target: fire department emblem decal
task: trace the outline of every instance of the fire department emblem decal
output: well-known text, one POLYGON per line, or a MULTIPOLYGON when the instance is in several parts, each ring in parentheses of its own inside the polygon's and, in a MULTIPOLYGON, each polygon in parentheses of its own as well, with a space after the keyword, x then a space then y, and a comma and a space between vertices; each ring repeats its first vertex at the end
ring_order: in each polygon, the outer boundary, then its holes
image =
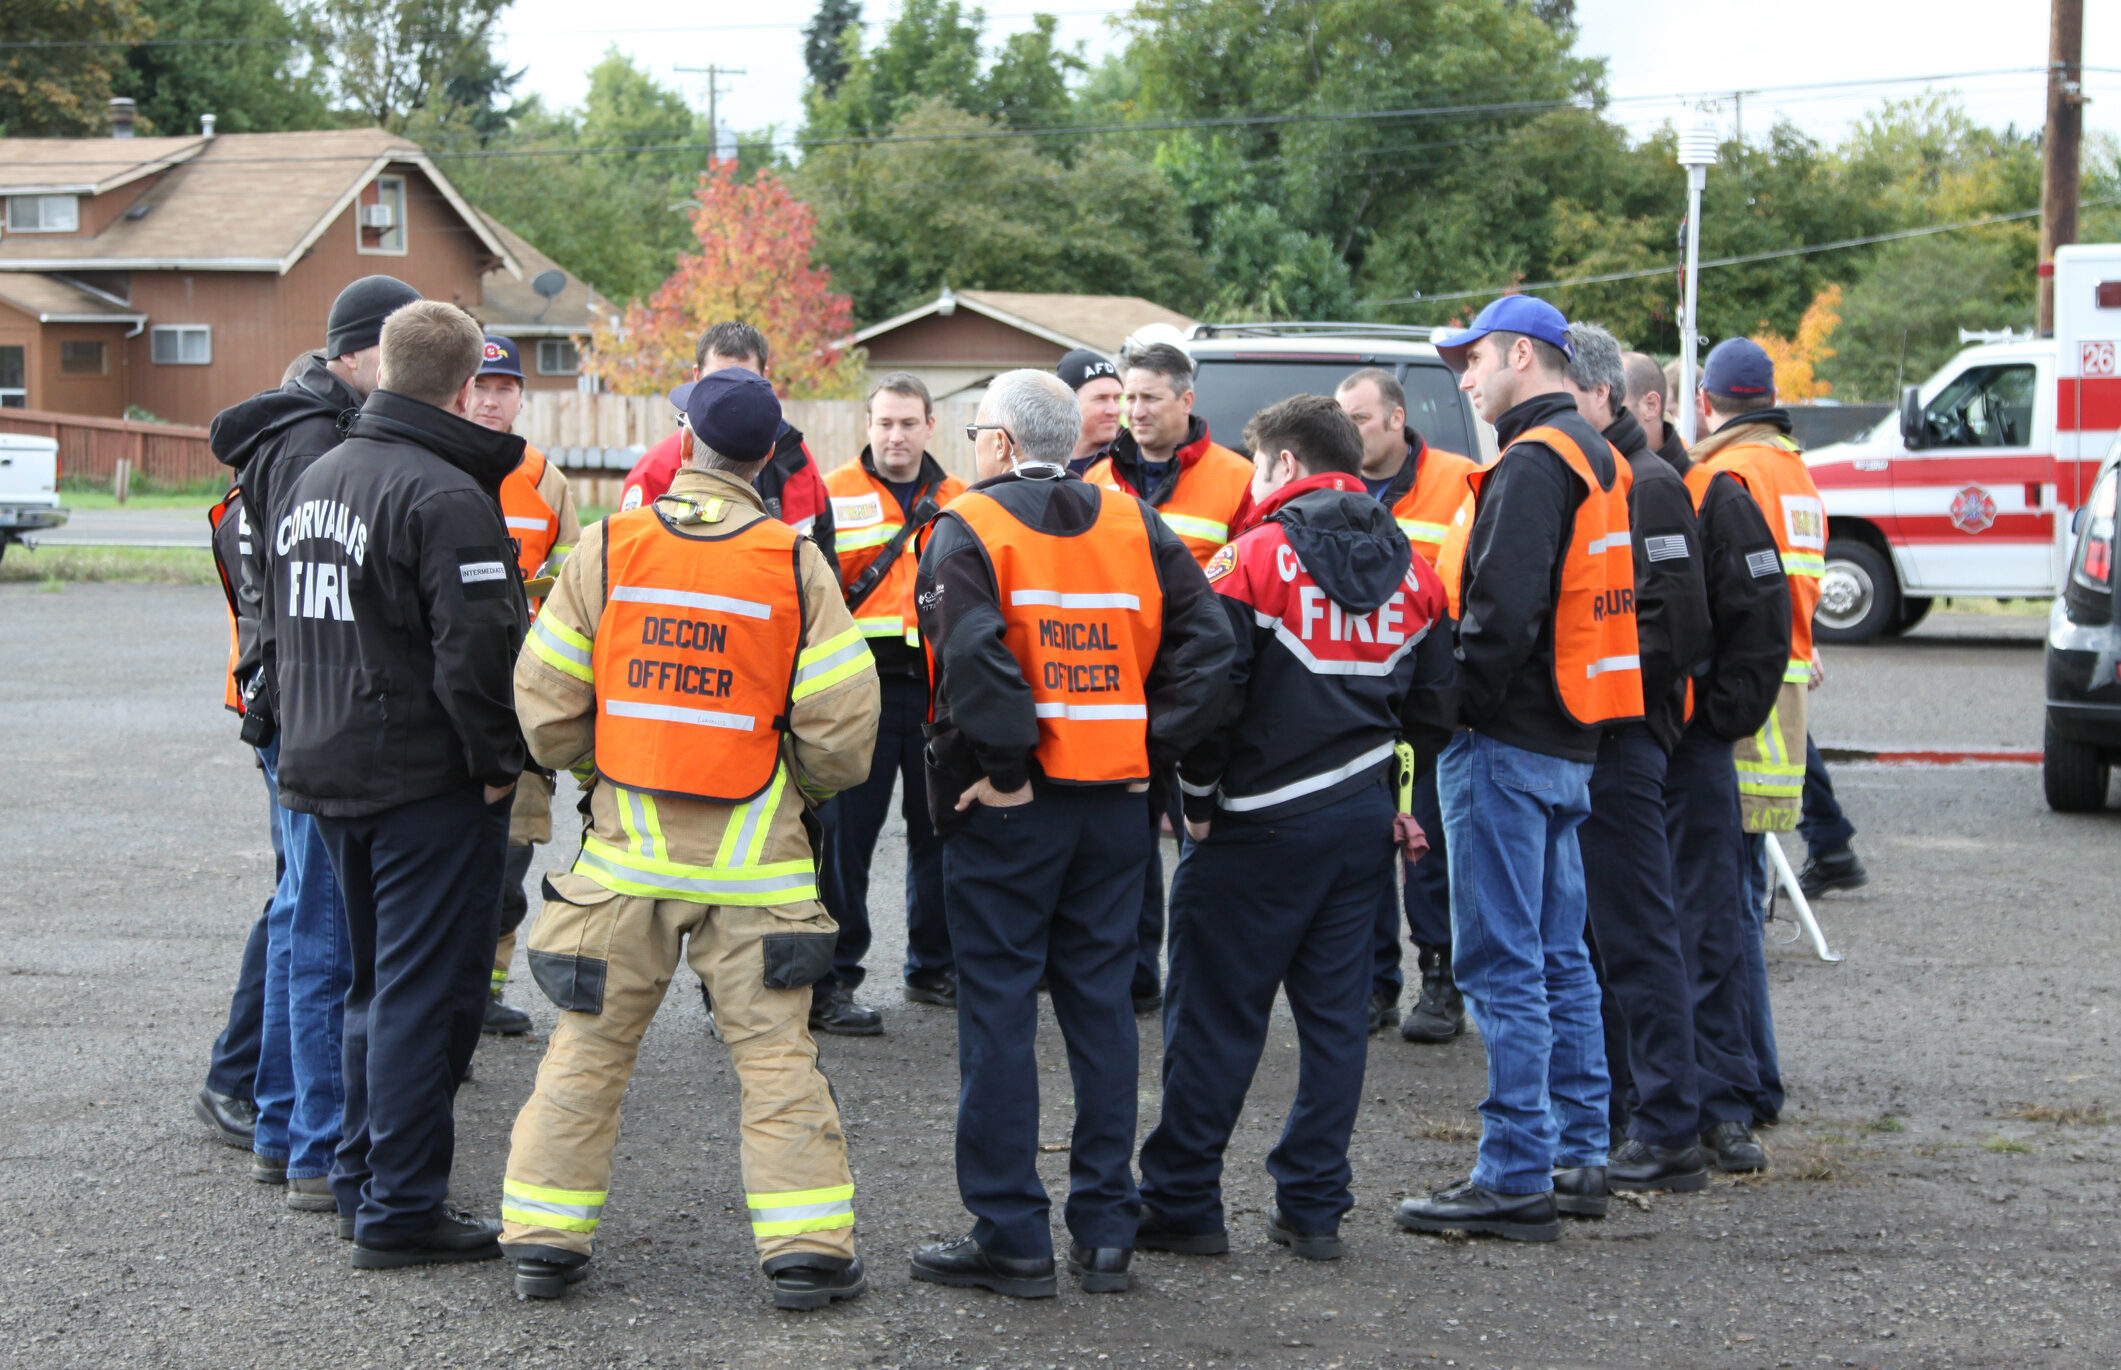
POLYGON ((1208 581, 1213 583, 1228 575, 1236 567, 1236 556, 1234 544, 1226 544, 1217 551, 1205 568, 1205 574, 1208 581))
POLYGON ((1968 534, 1975 534, 1985 531, 1994 524, 1997 514, 1996 503, 1986 490, 1978 486, 1969 486, 1957 494, 1950 507, 1950 516, 1953 526, 1968 534))

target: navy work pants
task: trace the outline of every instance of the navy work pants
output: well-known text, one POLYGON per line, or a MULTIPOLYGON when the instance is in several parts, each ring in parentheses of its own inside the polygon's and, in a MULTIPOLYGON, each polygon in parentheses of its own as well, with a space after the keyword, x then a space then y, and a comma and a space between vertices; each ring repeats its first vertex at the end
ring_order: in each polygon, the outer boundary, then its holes
POLYGON ((453 1103, 457 1084, 477 1045, 488 994, 497 932, 511 798, 487 805, 476 784, 359 818, 318 818, 344 896, 353 953, 353 974, 344 1011, 344 1126, 331 1179, 340 1214, 355 1214, 357 1241, 383 1246, 408 1244, 433 1227, 448 1189, 454 1150, 453 1103))
POLYGON ((1798 831, 1806 844, 1808 852, 1814 858, 1843 851, 1851 845, 1856 830, 1845 814, 1834 792, 1832 780, 1815 741, 1808 734, 1805 771, 1798 831))
POLYGON ((928 814, 923 761, 928 693, 925 681, 904 675, 881 676, 882 713, 869 777, 831 801, 820 866, 822 902, 840 927, 833 970, 827 977, 853 990, 867 976, 863 961, 873 939, 868 899, 875 848, 897 785, 908 842, 905 897, 908 945, 903 974, 946 971, 953 965, 943 906, 941 845, 928 814))
POLYGON ((1136 930, 1150 839, 1142 797, 1119 786, 1067 786, 1037 780, 1031 802, 1013 808, 974 807, 963 826, 943 839, 945 906, 959 973, 958 1029, 961 1081, 955 1165, 961 1196, 976 1219, 972 1234, 983 1250, 1006 1258, 1041 1259, 1052 1256, 1048 1197, 1036 1171, 1039 1124, 1036 982, 1044 975, 1066 1045, 1076 1103, 1065 1219, 1074 1238, 1089 1247, 1132 1247, 1140 1204, 1132 1172, 1139 1069, 1136 1025, 1129 990, 1136 959, 1136 930))
POLYGON ((1279 1143, 1266 1159, 1282 1211, 1301 1232, 1331 1232, 1351 1205, 1348 1143, 1359 1107, 1367 1053, 1367 1002, 1378 891, 1393 887, 1392 805, 1383 785, 1372 785, 1321 809, 1268 822, 1241 822, 1222 814, 1182 860, 1173 883, 1161 1120, 1141 1149, 1142 1199, 1178 1231, 1209 1232, 1225 1227, 1221 1188, 1223 1154, 1260 1060, 1277 989, 1285 989, 1298 1033, 1299 1073, 1296 1095, 1279 1143))
POLYGON ((1440 953, 1442 964, 1448 966, 1451 946, 1448 857, 1434 766, 1415 780, 1410 811, 1428 838, 1429 850, 1418 863, 1403 863, 1403 887, 1385 889, 1380 896, 1376 916, 1375 963, 1371 993, 1396 1002, 1404 985, 1400 923, 1402 908, 1410 938, 1419 949, 1440 953))
POLYGON ((1152 803, 1148 805, 1149 858, 1144 875, 1141 904, 1138 918, 1136 963, 1131 983, 1131 995, 1145 1000, 1156 995, 1163 983, 1162 964, 1166 925, 1165 888, 1162 859, 1162 821, 1168 812, 1177 848, 1181 857, 1187 845, 1182 809, 1182 800, 1175 790, 1167 811, 1159 809, 1152 803))
POLYGON ((1748 1028, 1751 1009, 1744 945, 1753 925, 1747 914, 1746 848, 1731 742, 1713 736, 1699 722, 1687 729, 1668 761, 1665 789, 1666 825, 1674 860, 1673 894, 1691 986, 1697 1090, 1703 1128, 1722 1121, 1752 1122, 1759 1083, 1748 1028))
POLYGON ((268 827, 275 856, 275 895, 269 895, 246 941, 224 1028, 213 1044, 205 1084, 214 1093, 247 1101, 254 1100, 255 1080, 262 1036, 268 924, 278 886, 285 873, 277 788, 273 771, 259 765, 268 799, 268 827))
POLYGON ((1608 1067, 1613 1081, 1613 1118, 1636 1141, 1667 1148, 1691 1148, 1698 1135, 1700 1114, 1689 979, 1679 919, 1672 897, 1672 852, 1665 819, 1666 752, 1646 727, 1633 723, 1606 731, 1591 781, 1591 813, 1579 835, 1584 860, 1590 940, 1600 974, 1608 1067))

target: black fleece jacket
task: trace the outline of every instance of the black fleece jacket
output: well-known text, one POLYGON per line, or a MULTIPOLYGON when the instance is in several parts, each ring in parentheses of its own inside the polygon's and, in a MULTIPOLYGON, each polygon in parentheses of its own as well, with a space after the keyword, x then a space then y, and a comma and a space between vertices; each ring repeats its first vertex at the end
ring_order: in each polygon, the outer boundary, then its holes
MULTIPOLYGON (((994 572, 984 547, 963 521, 946 511, 934 521, 921 556, 915 587, 920 631, 937 666, 928 758, 929 805, 939 831, 962 822, 954 807, 960 794, 983 775, 1002 791, 1018 790, 1032 775, 1039 732, 1029 684, 1004 639, 1005 628, 994 572)), ((1196 560, 1147 507, 1143 508, 1162 601, 1162 639, 1146 680, 1148 748, 1152 771, 1166 772, 1222 719, 1233 647, 1229 625, 1196 560)), ((990 495, 1027 527, 1057 538, 1077 537, 1094 526, 1100 505, 1098 490, 1054 467, 1037 466, 977 483, 970 489, 990 495)))
POLYGON ((1636 587, 1637 626, 1645 707, 1644 724, 1668 754, 1677 744, 1686 725, 1686 695, 1689 678, 1707 665, 1713 653, 1713 630, 1706 595, 1699 529, 1690 495, 1681 476, 1649 449, 1645 432, 1635 417, 1624 409, 1602 435, 1628 460, 1633 475, 1628 504, 1636 587))
POLYGON ((1602 729, 1578 725, 1563 709, 1555 682, 1553 615, 1563 558, 1584 491, 1564 459, 1544 444, 1518 441, 1520 434, 1539 425, 1559 426, 1575 437, 1605 489, 1617 478, 1616 454, 1580 415, 1571 396, 1558 392, 1533 397, 1506 410, 1494 424, 1502 455, 1482 483, 1464 562, 1457 642, 1459 722, 1514 747, 1571 760, 1595 763, 1602 729))
POLYGON ((241 522, 215 538, 216 550, 235 593, 240 646, 239 679, 262 669, 266 688, 261 707, 275 713, 276 645, 270 616, 263 611, 263 596, 276 560, 272 540, 260 532, 276 527, 304 470, 343 439, 345 428, 362 405, 361 397, 329 370, 321 353, 312 353, 297 374, 278 387, 243 400, 216 415, 210 426, 210 448, 242 487, 241 522), (231 562, 224 553, 235 548, 238 537, 249 547, 231 562))
POLYGON ((280 796, 288 808, 333 817, 359 817, 481 783, 500 787, 516 780, 527 761, 513 706, 513 669, 529 615, 498 500, 500 481, 523 460, 524 439, 490 430, 408 396, 378 389, 349 425, 347 439, 302 474, 270 536, 278 562, 268 600, 279 637, 280 796))

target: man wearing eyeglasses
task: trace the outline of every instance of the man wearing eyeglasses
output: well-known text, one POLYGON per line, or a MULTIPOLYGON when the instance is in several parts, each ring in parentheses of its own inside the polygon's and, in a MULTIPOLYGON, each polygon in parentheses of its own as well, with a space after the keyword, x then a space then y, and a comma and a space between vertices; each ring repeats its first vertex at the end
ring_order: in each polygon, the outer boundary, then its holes
POLYGON ((1077 1111, 1070 1162, 1069 1266, 1087 1292, 1125 1290, 1140 1205, 1130 1163, 1137 1114, 1138 1048, 1130 997, 1141 895, 1153 838, 1141 819, 1148 779, 1222 722, 1234 645, 1228 621, 1187 548, 1141 499, 1067 475, 1081 420, 1073 393, 1052 373, 1023 370, 1001 375, 987 391, 971 434, 980 480, 934 521, 919 564, 915 605, 936 691, 927 757, 930 809, 943 836, 945 911, 960 977, 957 1001, 961 1084, 956 1153, 960 1194, 976 1220, 968 1237, 914 1254, 913 1279, 1025 1297, 1052 1297, 1057 1287, 1046 1194, 1038 1170, 1037 982, 1045 975, 1070 1057, 1077 1111))

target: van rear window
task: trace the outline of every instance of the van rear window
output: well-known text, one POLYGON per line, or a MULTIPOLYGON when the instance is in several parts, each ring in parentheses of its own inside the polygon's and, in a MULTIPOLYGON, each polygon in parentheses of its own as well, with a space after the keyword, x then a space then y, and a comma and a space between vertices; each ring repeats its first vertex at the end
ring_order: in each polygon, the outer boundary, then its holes
MULTIPOLYGON (((1220 358, 1202 358, 1196 372, 1194 412, 1207 420, 1213 440, 1232 449, 1241 448, 1244 425, 1260 409, 1296 394, 1308 393, 1332 396, 1343 378, 1366 365, 1360 361, 1339 358, 1315 360, 1220 358)), ((1478 454, 1456 386, 1456 379, 1442 364, 1400 363, 1393 367, 1407 392, 1408 423, 1433 446, 1466 455, 1478 454)))

